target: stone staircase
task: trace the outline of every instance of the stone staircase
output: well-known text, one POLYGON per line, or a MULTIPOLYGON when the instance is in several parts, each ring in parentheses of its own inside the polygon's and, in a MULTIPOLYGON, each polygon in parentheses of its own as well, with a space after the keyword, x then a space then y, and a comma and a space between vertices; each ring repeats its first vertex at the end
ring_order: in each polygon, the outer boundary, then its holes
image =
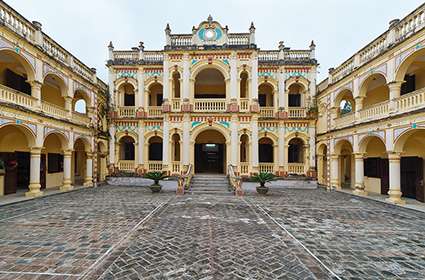
POLYGON ((228 188, 229 184, 227 176, 220 174, 197 174, 192 178, 191 191, 194 194, 229 194, 228 188))

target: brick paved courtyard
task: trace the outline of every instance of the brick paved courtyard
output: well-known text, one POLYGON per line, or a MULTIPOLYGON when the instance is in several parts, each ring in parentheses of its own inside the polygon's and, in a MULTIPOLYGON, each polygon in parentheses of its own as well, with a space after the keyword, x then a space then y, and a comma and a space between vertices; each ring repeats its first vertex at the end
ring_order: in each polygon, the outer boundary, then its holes
POLYGON ((274 189, 270 195, 262 197, 250 192, 242 199, 227 195, 186 195, 178 198, 172 191, 156 195, 143 188, 108 186, 62 194, 0 207, 0 279, 425 279, 425 214, 335 192, 329 193, 323 190, 274 189))

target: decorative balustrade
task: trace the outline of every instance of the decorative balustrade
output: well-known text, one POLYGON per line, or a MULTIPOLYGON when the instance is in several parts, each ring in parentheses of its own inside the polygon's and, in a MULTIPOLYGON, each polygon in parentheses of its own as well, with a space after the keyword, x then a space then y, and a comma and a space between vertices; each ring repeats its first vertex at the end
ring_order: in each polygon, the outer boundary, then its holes
POLYGON ((161 117, 162 115, 162 106, 149 106, 148 109, 148 116, 151 117, 161 117))
POLYGON ((274 163, 259 163, 259 170, 260 172, 269 173, 274 173, 274 163))
POLYGON ((243 175, 249 175, 249 163, 247 162, 241 162, 240 165, 240 174, 243 175))
POLYGON ((351 57, 350 59, 346 61, 335 69, 335 70, 332 71, 332 78, 333 82, 341 79, 350 73, 354 70, 354 57, 351 57))
POLYGON ((148 62, 155 63, 162 63, 163 61, 163 52, 161 51, 145 51, 143 54, 143 60, 148 62))
POLYGON ((279 60, 279 51, 275 50, 266 50, 264 51, 260 51, 258 55, 258 59, 260 62, 264 62, 273 61, 279 60))
POLYGON ((135 161, 133 160, 120 160, 118 163, 119 170, 121 171, 130 172, 134 172, 135 170, 135 161))
POLYGON ((397 108, 399 113, 410 111, 420 108, 425 107, 425 87, 420 89, 401 96, 400 97, 397 101, 397 108))
POLYGON ((11 29, 18 34, 32 41, 34 40, 35 29, 33 25, 21 16, 15 12, 16 11, 11 10, 2 3, 0 3, 0 21, 5 25, 11 29))
POLYGON ((288 117, 291 118, 305 118, 306 116, 306 109, 304 108, 289 108, 288 113, 288 117))
POLYGON ((352 113, 348 113, 338 116, 335 120, 335 124, 337 128, 347 127, 348 126, 352 125, 355 121, 355 116, 354 112, 350 112, 352 113))
POLYGON ((180 111, 181 107, 180 99, 172 99, 172 111, 176 112, 179 111, 180 111))
POLYGON ((195 99, 194 110, 196 112, 225 112, 227 108, 226 107, 226 99, 210 98, 206 98, 204 99, 195 99))
POLYGON ((275 113, 275 111, 274 107, 260 107, 260 116, 264 118, 273 118, 275 113))
POLYGON ((232 33, 228 35, 228 45, 249 45, 250 41, 250 34, 248 33, 232 33))
POLYGON ((181 170, 180 163, 179 161, 173 161, 171 167, 172 174, 180 174, 181 170))
POLYGON ((241 112, 245 112, 249 110, 249 99, 247 98, 241 98, 240 101, 240 110, 241 112))
POLYGON ((294 60, 301 60, 310 59, 311 50, 288 50, 286 51, 284 51, 284 57, 285 59, 294 60))
POLYGON ((37 99, 31 96, 21 92, 15 90, 10 88, 3 85, 0 85, 0 99, 2 102, 6 102, 29 108, 34 109, 36 105, 37 99))
POLYGON ((305 167, 304 163, 288 163, 288 173, 291 174, 304 175, 305 173, 305 167))
POLYGON ((136 115, 136 108, 132 106, 126 106, 124 107, 119 107, 118 110, 118 117, 123 118, 134 118, 136 115))
POLYGON ((49 103, 44 101, 42 101, 41 106, 41 108, 43 112, 48 114, 59 118, 66 119, 68 118, 68 111, 67 111, 63 108, 54 104, 49 103))
POLYGON ((43 36, 43 40, 42 45, 43 50, 56 59, 66 64, 68 63, 68 53, 61 47, 51 39, 47 36, 43 36))
POLYGON ((191 46, 192 44, 192 35, 190 34, 183 34, 181 35, 171 35, 171 46, 180 47, 187 46, 191 46))
POLYGON ((162 161, 149 161, 148 163, 148 167, 149 171, 162 171, 163 167, 162 165, 162 161))
POLYGON ((362 121, 371 119, 375 119, 384 116, 388 115, 389 109, 389 103, 390 102, 386 101, 381 103, 375 104, 364 109, 360 111, 360 118, 362 121))
POLYGON ((118 51, 113 51, 113 57, 114 59, 125 60, 138 60, 139 58, 139 53, 138 51, 128 50, 129 51, 121 50, 116 50, 118 51))
POLYGON ((86 114, 82 114, 77 112, 73 112, 72 115, 72 120, 77 122, 80 123, 88 125, 90 123, 90 119, 86 114))
POLYGON ((88 80, 92 81, 94 76, 94 74, 91 69, 87 69, 89 68, 79 61, 75 59, 73 61, 73 67, 72 65, 73 70, 88 80))
POLYGON ((399 31, 399 40, 403 40, 411 35, 415 32, 421 29, 425 26, 425 5, 423 5, 417 9, 399 22, 397 25, 397 27, 399 31))
POLYGON ((360 51, 359 55, 360 57, 360 63, 364 63, 371 60, 380 54, 386 47, 385 40, 386 42, 386 35, 388 34, 384 34, 384 35, 380 37, 368 45, 367 47, 360 51))

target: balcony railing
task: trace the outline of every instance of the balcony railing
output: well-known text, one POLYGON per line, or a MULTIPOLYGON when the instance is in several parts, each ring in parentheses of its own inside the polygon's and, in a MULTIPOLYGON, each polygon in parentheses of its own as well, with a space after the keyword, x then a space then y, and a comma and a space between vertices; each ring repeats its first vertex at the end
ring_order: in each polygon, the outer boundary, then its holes
POLYGON ((163 167, 162 165, 162 161, 149 161, 148 164, 149 171, 162 171, 163 167))
POLYGON ((379 118, 383 116, 388 115, 389 111, 389 101, 385 101, 380 103, 372 105, 360 111, 360 117, 362 121, 366 120, 375 119, 379 118))
POLYGON ((335 124, 337 128, 345 127, 348 126, 352 125, 355 121, 355 116, 354 112, 350 112, 352 113, 347 113, 336 118, 335 120, 335 124))
POLYGON ((400 97, 397 101, 397 106, 398 112, 402 113, 407 111, 411 111, 422 107, 425 107, 425 87, 420 89, 404 95, 400 97))
POLYGON ((243 175, 249 175, 249 163, 247 162, 241 162, 240 165, 240 174, 243 175))
POLYGON ((288 173, 291 174, 304 175, 305 173, 305 167, 304 163, 288 163, 288 173))
POLYGON ((206 98, 204 99, 195 99, 195 103, 194 110, 196 112, 225 112, 226 110, 226 99, 210 98, 206 98))
POLYGON ((21 92, 15 90, 10 88, 3 85, 0 85, 0 100, 4 102, 7 102, 29 108, 34 109, 37 101, 37 99, 31 96, 21 92))
POLYGON ((53 104, 43 101, 41 104, 41 108, 43 112, 53 116, 65 119, 68 118, 68 111, 67 111, 63 108, 54 104, 53 104))
POLYGON ((162 115, 162 106, 149 106, 148 109, 148 116, 151 117, 161 117, 162 115))
POLYGON ((123 118, 134 118, 136 113, 136 108, 132 106, 125 106, 123 107, 119 107, 118 110, 118 117, 123 118))
POLYGON ((247 112, 249 109, 249 99, 247 98, 241 98, 240 101, 240 111, 243 112, 247 112))
POLYGON ((266 118, 273 118, 275 113, 275 111, 274 107, 260 107, 260 116, 266 118))
POLYGON ((172 99, 172 111, 176 112, 179 111, 180 111, 180 99, 172 99))
POLYGON ((171 168, 172 170, 172 174, 180 174, 181 169, 180 162, 178 161, 173 161, 171 167, 173 168, 171 168))
POLYGON ((133 160, 120 160, 118 164, 119 168, 119 170, 129 172, 134 172, 135 170, 135 161, 133 160))
POLYGON ((259 163, 259 171, 262 172, 270 173, 274 173, 274 163, 259 163))
POLYGON ((289 108, 288 117, 291 118, 305 118, 306 116, 306 109, 304 108, 289 108))

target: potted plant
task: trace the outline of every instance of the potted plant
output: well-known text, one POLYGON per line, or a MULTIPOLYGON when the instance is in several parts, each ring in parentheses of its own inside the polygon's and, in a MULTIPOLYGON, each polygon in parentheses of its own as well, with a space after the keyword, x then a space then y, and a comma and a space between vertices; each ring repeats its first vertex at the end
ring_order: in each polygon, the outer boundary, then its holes
POLYGON ((252 176, 252 180, 261 184, 261 185, 256 187, 257 193, 264 195, 267 194, 267 193, 269 189, 265 184, 273 180, 275 176, 271 173, 265 172, 260 172, 259 174, 252 176))
POLYGON ((159 183, 159 181, 167 177, 166 174, 166 172, 162 172, 156 171, 158 172, 149 172, 144 175, 145 178, 153 180, 154 182, 150 187, 152 193, 157 193, 161 191, 162 187, 159 183))

